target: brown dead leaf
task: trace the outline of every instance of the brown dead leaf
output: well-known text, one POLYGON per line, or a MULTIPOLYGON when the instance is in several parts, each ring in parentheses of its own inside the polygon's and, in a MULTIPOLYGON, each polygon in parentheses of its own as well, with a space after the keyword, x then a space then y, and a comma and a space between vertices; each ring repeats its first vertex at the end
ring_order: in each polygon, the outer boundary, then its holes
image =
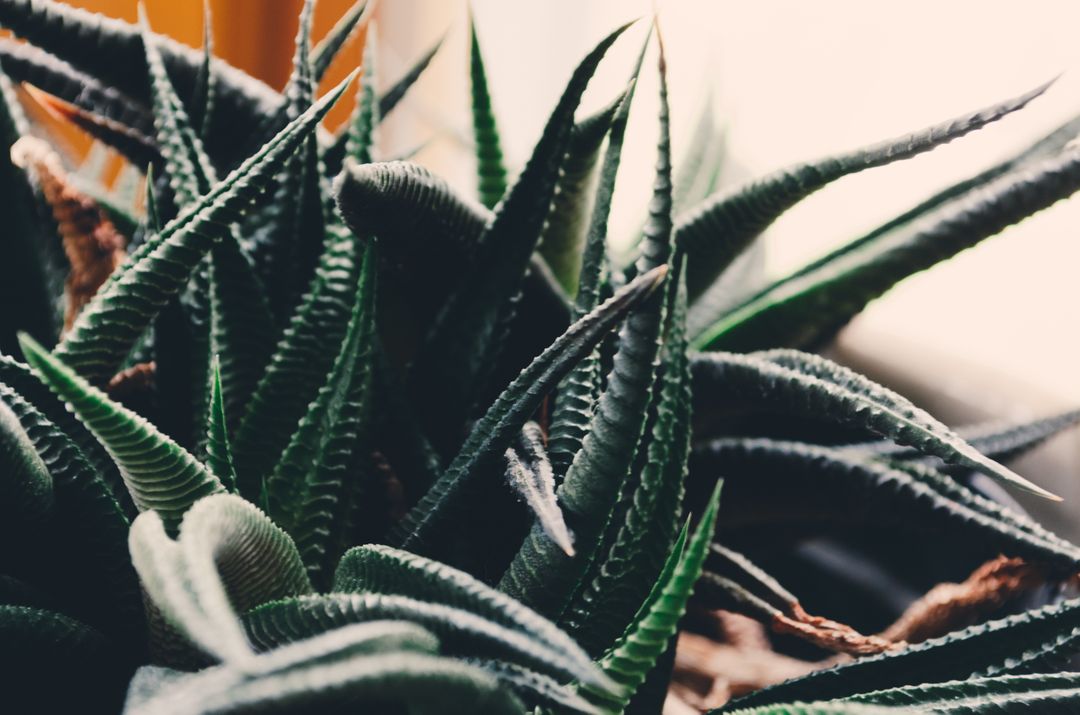
POLYGON ((65 309, 64 332, 70 330, 81 309, 86 305, 109 276, 124 259, 126 241, 94 200, 77 190, 70 182, 58 154, 46 142, 34 137, 23 137, 11 147, 12 161, 20 167, 31 168, 35 173, 44 196, 51 208, 61 236, 64 250, 70 264, 70 272, 65 283, 66 304, 65 309))
POLYGON ((797 602, 791 605, 791 614, 776 613, 770 623, 772 631, 779 634, 796 636, 828 651, 858 656, 875 654, 904 647, 902 639, 895 640, 878 636, 862 634, 848 625, 817 616, 809 615, 797 602))
POLYGON ((1010 601, 1046 583, 1048 575, 1045 569, 1026 562, 1022 559, 1000 556, 980 566, 962 583, 943 583, 936 586, 909 607, 897 621, 880 635, 887 640, 917 643, 977 623, 1010 601))

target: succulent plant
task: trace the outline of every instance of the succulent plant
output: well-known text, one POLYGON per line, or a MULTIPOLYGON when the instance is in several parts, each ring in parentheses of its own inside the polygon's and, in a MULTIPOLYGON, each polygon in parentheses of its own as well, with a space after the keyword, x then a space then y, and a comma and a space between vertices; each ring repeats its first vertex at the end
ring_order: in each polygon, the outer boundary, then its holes
MULTIPOLYGON (((369 24, 370 7, 358 2, 317 46, 310 41, 313 0, 303 4, 291 78, 280 94, 211 55, 184 47, 150 30, 44 0, 0 0, 0 25, 26 42, 0 39, 4 256, 0 270, 0 680, 5 711, 159 713, 302 712, 657 712, 686 703, 690 639, 726 623, 763 624, 787 653, 785 677, 721 706, 727 713, 1072 712, 1080 700, 1080 677, 1057 666, 1080 647, 1080 600, 1067 600, 1080 550, 986 490, 973 473, 1046 498, 1056 498, 1000 463, 1079 421, 1080 411, 959 434, 893 391, 810 351, 895 283, 1080 190, 1079 119, 999 164, 935 195, 890 222, 773 285, 749 292, 728 269, 784 211, 836 179, 930 150, 1024 108, 1049 86, 910 134, 733 186, 720 185, 718 138, 708 114, 673 179, 664 45, 653 28, 623 92, 596 115, 575 117, 593 72, 629 25, 603 38, 577 66, 523 168, 506 167, 475 31, 469 52, 478 200, 410 161, 378 161, 377 130, 428 65, 438 46, 381 95, 369 32, 355 113, 336 135, 319 123, 357 74, 316 100, 316 86, 348 37, 369 24), (941 582, 909 535, 929 532, 938 552, 956 554, 944 583, 874 636, 855 611, 811 615, 778 579, 798 571, 774 556, 822 533, 849 535, 868 524, 881 528, 917 576, 941 582), (648 214, 629 263, 608 247, 607 223, 637 81, 655 44, 660 91, 656 173, 648 214), (95 149, 80 163, 55 151, 23 114, 23 101, 34 101, 95 137, 95 149), (119 180, 104 181, 103 146, 128 160, 119 180)), ((810 573, 829 594, 892 589, 886 568, 856 588, 832 570, 810 573)))

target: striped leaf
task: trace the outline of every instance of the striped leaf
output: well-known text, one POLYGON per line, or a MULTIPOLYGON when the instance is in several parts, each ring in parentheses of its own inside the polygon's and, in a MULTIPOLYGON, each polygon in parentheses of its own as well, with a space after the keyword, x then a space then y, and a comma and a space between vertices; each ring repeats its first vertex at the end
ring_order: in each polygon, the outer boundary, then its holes
POLYGON ((159 512, 167 530, 174 532, 186 510, 201 497, 226 490, 221 481, 189 453, 143 418, 112 400, 77 374, 61 360, 50 354, 28 336, 22 335, 21 342, 26 359, 40 377, 58 397, 64 400, 106 449, 116 463, 135 504, 140 511, 153 510, 159 512))
POLYGON ((455 459, 395 530, 395 541, 414 551, 432 549, 438 533, 446 528, 451 515, 464 506, 461 502, 464 487, 479 476, 502 452, 545 396, 570 369, 590 351, 632 309, 647 299, 666 275, 666 266, 658 266, 621 289, 607 301, 576 322, 511 382, 472 429, 467 440, 455 459))
POLYGON ((1046 91, 1051 81, 1014 98, 930 126, 918 131, 861 148, 848 153, 790 167, 731 190, 714 195, 679 219, 677 231, 679 243, 691 257, 687 281, 691 300, 696 299, 749 244, 783 213, 810 194, 845 176, 915 156, 983 127, 1022 108, 1046 91))
POLYGON ((811 417, 820 417, 831 422, 856 426, 918 449, 923 453, 985 474, 1009 486, 1054 500, 1061 499, 978 452, 947 427, 900 396, 848 369, 812 355, 785 352, 742 355, 731 353, 706 353, 695 356, 692 367, 695 391, 711 400, 749 400, 753 408, 811 417))

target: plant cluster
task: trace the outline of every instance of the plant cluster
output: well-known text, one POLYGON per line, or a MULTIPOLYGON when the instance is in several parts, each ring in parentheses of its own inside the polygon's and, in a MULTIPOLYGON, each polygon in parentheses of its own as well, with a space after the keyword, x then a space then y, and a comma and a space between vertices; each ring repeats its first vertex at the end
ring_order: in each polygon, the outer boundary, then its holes
MULTIPOLYGON (((1062 599, 1080 563, 1080 550, 980 488, 976 473, 1012 488, 1056 498, 1000 463, 1080 420, 1078 412, 960 435, 893 391, 811 352, 891 285, 1080 190, 1079 119, 775 284, 749 291, 729 268, 786 209, 839 178, 925 152, 1024 108, 1048 86, 901 137, 732 186, 722 185, 720 139, 708 114, 673 179, 664 46, 653 28, 622 93, 594 116, 574 116, 595 69, 629 24, 604 37, 576 68, 523 168, 505 168, 476 33, 470 51, 478 201, 409 160, 379 161, 375 135, 439 48, 380 95, 369 9, 360 1, 317 46, 309 41, 314 0, 304 1, 290 80, 280 94, 213 57, 181 46, 150 30, 43 0, 0 0, 0 24, 23 41, 0 39, 0 176, 5 194, 0 326, 0 690, 8 712, 232 713, 237 712, 643 712, 711 706, 692 686, 694 648, 719 624, 729 648, 756 622, 793 653, 838 654, 825 664, 787 657, 787 675, 718 707, 732 713, 1073 712, 1080 702, 1080 674, 1057 671, 1058 662, 1080 648, 1080 600, 1062 599), (770 573, 793 574, 775 555, 820 534, 849 534, 872 525, 918 576, 931 569, 910 535, 928 533, 964 583, 939 586, 876 636, 856 629, 857 609, 814 616, 770 573), (607 220, 639 74, 659 73, 659 139, 649 216, 627 262, 608 249, 607 220), (319 124, 357 75, 316 99, 316 86, 352 34, 367 32, 355 114, 337 135, 319 124), (29 100, 96 137, 96 149, 75 169, 25 119, 29 100), (102 146, 128 160, 118 181, 103 181, 102 146)), ((856 587, 815 571, 831 593, 856 587)))

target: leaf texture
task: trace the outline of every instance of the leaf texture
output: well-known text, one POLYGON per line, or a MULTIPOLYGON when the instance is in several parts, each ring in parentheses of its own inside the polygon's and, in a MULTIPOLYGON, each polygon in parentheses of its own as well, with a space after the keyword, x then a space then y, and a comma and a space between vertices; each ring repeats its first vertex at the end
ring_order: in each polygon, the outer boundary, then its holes
POLYGON ((915 156, 980 128, 1022 108, 1045 91, 1052 83, 1047 83, 1019 96, 931 126, 901 137, 880 142, 843 154, 781 170, 751 183, 711 197, 679 219, 677 233, 680 244, 691 257, 688 275, 688 287, 692 301, 703 292, 750 242, 782 214, 805 197, 843 176, 915 156))
MULTIPOLYGON (((637 447, 644 430, 653 389, 665 317, 667 291, 656 293, 639 311, 629 316, 622 329, 605 390, 600 396, 587 433, 557 493, 569 526, 575 532, 577 555, 572 559, 552 545, 535 525, 500 582, 500 588, 546 615, 557 617, 565 611, 572 594, 601 543, 602 534, 631 471, 637 447)), ((661 50, 660 67, 660 138, 649 221, 646 226, 642 252, 634 268, 639 275, 667 264, 672 252, 670 145, 664 59, 661 50)))
POLYGON ((694 358, 692 369, 696 392, 710 395, 709 399, 756 400, 755 407, 814 417, 821 414, 828 420, 861 427, 951 463, 979 471, 1012 487, 1054 500, 1060 499, 1001 465, 979 453, 948 428, 900 396, 847 369, 816 356, 790 352, 745 355, 730 353, 702 353, 694 358))
POLYGON ((456 458, 395 530, 396 540, 408 549, 431 548, 439 527, 444 528, 450 512, 461 509, 462 489, 499 455, 545 396, 564 375, 608 333, 626 313, 646 299, 667 274, 666 266, 658 266, 621 289, 607 301, 576 322, 554 343, 531 363, 503 392, 476 424, 456 458))
POLYGON ((1033 164, 1026 164, 939 206, 911 224, 903 224, 809 272, 766 291, 737 307, 695 339, 695 346, 701 349, 749 350, 764 347, 798 347, 816 344, 845 324, 870 301, 907 276, 930 267, 1073 194, 1080 186, 1080 151, 1067 149, 1063 153, 1033 164))
POLYGON ((1075 599, 1055 605, 975 626, 895 652, 862 658, 852 663, 822 670, 763 689, 733 701, 724 711, 802 699, 833 699, 916 683, 937 683, 974 676, 989 676, 1016 673, 1071 654, 1078 646, 1077 620, 1080 607, 1075 599))
POLYGON ((843 453, 818 446, 765 440, 715 440, 695 449, 690 468, 693 480, 711 480, 722 475, 729 485, 726 503, 733 506, 730 514, 725 510, 721 528, 735 530, 765 526, 771 530, 783 525, 839 524, 849 520, 893 523, 906 529, 912 524, 961 538, 967 543, 984 545, 988 558, 1003 552, 1024 557, 1038 563, 1049 563, 1065 572, 1074 568, 1080 553, 1076 547, 1024 517, 974 493, 944 475, 927 470, 913 472, 847 457, 843 453))
POLYGON ((21 340, 25 356, 32 367, 53 392, 66 401, 114 459, 138 509, 159 511, 167 529, 175 531, 184 512, 201 497, 225 490, 221 481, 186 451, 142 417, 114 402, 26 335, 21 340))

